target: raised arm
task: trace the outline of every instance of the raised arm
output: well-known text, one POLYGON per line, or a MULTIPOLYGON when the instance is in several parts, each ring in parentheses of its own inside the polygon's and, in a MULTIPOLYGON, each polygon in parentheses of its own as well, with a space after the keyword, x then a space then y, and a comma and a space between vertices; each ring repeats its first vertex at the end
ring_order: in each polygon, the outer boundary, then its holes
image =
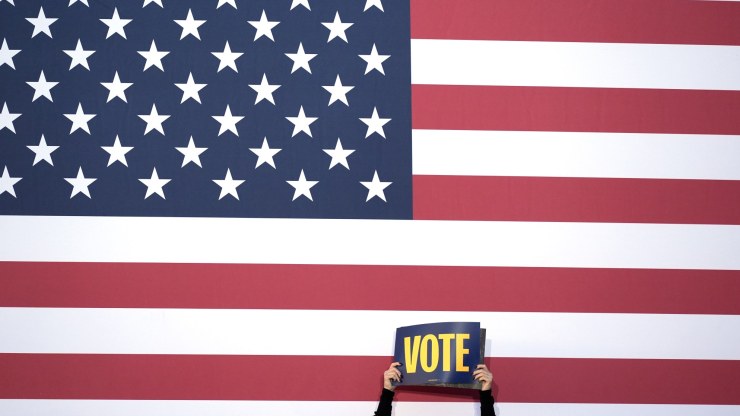
POLYGON ((479 364, 473 374, 475 379, 482 384, 480 392, 481 416, 495 416, 494 401, 491 391, 493 379, 492 378, 492 374, 484 364, 479 364))
POLYGON ((392 381, 401 381, 401 372, 396 368, 402 364, 398 362, 393 362, 383 375, 383 389, 375 416, 391 416, 392 408, 392 402, 394 395, 395 386, 393 386, 392 381))

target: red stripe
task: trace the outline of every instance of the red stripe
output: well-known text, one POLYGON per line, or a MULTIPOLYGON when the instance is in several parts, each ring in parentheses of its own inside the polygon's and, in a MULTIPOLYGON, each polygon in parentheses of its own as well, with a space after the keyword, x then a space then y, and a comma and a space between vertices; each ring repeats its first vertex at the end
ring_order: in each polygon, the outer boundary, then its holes
POLYGON ((713 224, 740 224, 740 181, 675 180, 573 178, 529 177, 485 177, 416 175, 413 181, 415 219, 526 221, 656 223, 713 224))
MULTIPOLYGON (((0 398, 25 399, 125 399, 148 400, 298 400, 321 401, 376 400, 380 390, 381 374, 390 361, 389 357, 305 356, 205 356, 183 355, 118 355, 0 354, 0 398)), ((509 402, 740 404, 740 361, 642 360, 497 358, 488 361, 497 382, 494 392, 498 400, 509 402)), ((408 391, 399 390, 398 401, 460 401, 470 396, 471 391, 455 392, 423 389, 408 391)))
POLYGON ((488 130, 618 132, 733 134, 740 134, 740 91, 664 90, 578 88, 540 87, 449 86, 412 85, 412 127, 417 129, 488 130))
POLYGON ((200 264, 20 263, 0 262, 0 307, 185 308, 379 310, 541 311, 546 312, 668 313, 707 314, 740 314, 740 271, 534 268, 381 266, 253 265, 200 264), (308 287, 312 293, 321 293, 327 296, 305 296, 308 287))
POLYGON ((428 39, 468 39, 603 42, 628 43, 700 44, 740 45, 740 32, 737 28, 740 20, 740 5, 729 3, 676 0, 459 0, 411 0, 411 33, 413 38, 428 39))

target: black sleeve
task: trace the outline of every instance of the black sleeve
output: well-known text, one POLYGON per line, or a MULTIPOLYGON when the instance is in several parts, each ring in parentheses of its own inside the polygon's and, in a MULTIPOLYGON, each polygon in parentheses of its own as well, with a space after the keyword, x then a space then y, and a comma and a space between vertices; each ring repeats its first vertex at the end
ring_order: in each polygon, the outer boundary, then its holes
POLYGON ((394 392, 384 388, 381 395, 377 410, 375 413, 375 416, 391 416, 392 408, 392 401, 394 396, 394 392))
POLYGON ((495 416, 494 403, 494 399, 490 390, 486 391, 480 390, 481 416, 495 416))

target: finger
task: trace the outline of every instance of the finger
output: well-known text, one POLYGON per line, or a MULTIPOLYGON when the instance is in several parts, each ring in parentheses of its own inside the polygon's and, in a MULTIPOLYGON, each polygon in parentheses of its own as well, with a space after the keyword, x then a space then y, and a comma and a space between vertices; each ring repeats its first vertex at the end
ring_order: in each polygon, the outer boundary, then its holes
POLYGON ((393 367, 392 372, 395 374, 400 377, 401 376, 401 372, 398 369, 394 368, 393 367))
POLYGON ((394 368, 399 366, 402 364, 399 362, 393 362, 390 366, 390 368, 394 368))

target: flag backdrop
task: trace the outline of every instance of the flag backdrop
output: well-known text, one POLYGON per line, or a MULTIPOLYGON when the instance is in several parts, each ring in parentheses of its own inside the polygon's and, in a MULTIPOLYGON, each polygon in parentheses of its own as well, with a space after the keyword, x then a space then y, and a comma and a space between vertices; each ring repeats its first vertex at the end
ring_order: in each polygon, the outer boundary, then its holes
MULTIPOLYGON (((395 327, 438 321, 479 321, 487 330, 486 361, 494 373, 498 411, 503 415, 740 415, 740 3, 729 1, 637 0, 359 0, 60 1, 0 0, 0 414, 6 415, 279 415, 372 414, 392 352, 395 327)), ((475 396, 443 390, 398 390, 397 415, 476 414, 475 396)))

